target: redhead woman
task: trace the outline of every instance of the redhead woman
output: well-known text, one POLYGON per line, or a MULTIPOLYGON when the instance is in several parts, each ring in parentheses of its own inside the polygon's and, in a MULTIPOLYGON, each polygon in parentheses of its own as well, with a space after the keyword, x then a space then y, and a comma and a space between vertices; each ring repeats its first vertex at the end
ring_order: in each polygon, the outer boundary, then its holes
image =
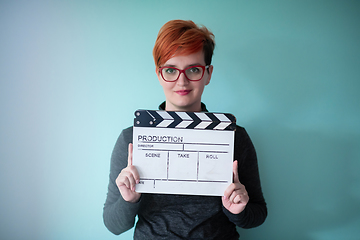
MULTIPOLYGON (((136 217, 138 217, 134 233, 134 239, 240 239, 236 227, 245 228, 252 228, 261 225, 267 217, 267 208, 261 187, 256 153, 253 145, 244 127, 237 126, 235 134, 233 172, 234 180, 227 188, 222 197, 208 196, 136 193, 135 187, 139 182, 140 177, 136 168, 132 164, 132 127, 123 130, 116 143, 112 155, 107 197, 104 207, 103 216, 106 227, 114 234, 121 234, 134 226, 136 217)), ((211 64, 212 57, 215 45, 214 36, 206 27, 196 25, 193 21, 174 20, 167 22, 160 30, 153 51, 157 78, 164 91, 165 101, 159 105, 159 109, 169 111, 207 112, 206 106, 201 100, 202 94, 205 88, 210 82, 214 68, 211 64)))

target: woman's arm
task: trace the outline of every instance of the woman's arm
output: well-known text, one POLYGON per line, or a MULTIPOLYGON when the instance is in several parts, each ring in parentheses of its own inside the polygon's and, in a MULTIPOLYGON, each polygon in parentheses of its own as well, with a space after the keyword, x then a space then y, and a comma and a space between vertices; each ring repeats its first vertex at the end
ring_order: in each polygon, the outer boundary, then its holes
POLYGON ((115 145, 111 158, 111 162, 109 179, 108 190, 107 196, 103 211, 103 217, 104 223, 108 230, 117 235, 122 233, 130 229, 134 226, 135 220, 139 206, 139 202, 135 203, 131 203, 124 200, 120 193, 118 186, 116 184, 116 180, 123 169, 127 167, 128 163, 128 146, 132 141, 132 128, 128 128, 123 130, 118 139, 115 145))
POLYGON ((223 208, 224 213, 228 216, 229 220, 236 224, 238 226, 244 228, 250 228, 259 226, 264 222, 267 216, 267 206, 262 192, 258 168, 258 164, 255 149, 250 138, 244 128, 237 127, 235 137, 235 144, 234 159, 238 160, 238 175, 240 183, 244 185, 249 198, 245 208, 238 214, 233 214, 224 207, 223 208))

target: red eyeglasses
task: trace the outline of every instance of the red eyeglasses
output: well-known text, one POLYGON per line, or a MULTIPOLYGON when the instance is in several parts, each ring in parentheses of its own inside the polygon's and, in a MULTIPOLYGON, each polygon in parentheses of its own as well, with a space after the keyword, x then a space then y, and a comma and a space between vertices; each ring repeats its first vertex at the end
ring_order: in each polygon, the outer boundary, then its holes
POLYGON ((199 65, 195 65, 193 66, 187 67, 187 68, 183 70, 173 67, 169 67, 165 66, 159 68, 160 73, 164 81, 169 82, 173 82, 178 80, 180 76, 181 73, 184 73, 185 77, 190 81, 197 81, 201 80, 204 74, 206 68, 207 69, 208 69, 210 65, 205 66, 199 65))

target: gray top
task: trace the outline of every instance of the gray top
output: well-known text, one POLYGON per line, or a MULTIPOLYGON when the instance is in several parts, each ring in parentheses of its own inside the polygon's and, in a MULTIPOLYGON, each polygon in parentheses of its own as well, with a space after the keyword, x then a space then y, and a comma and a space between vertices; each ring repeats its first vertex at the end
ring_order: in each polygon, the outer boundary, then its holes
MULTIPOLYGON (((115 181, 121 170, 127 166, 128 144, 132 142, 132 127, 123 130, 116 143, 112 154, 107 198, 104 207, 103 216, 106 227, 113 233, 118 235, 128 230, 134 226, 136 216, 138 216, 138 221, 135 228, 134 239, 238 239, 239 235, 236 230, 236 226, 244 228, 250 228, 258 226, 262 224, 266 218, 267 214, 267 207, 262 193, 258 169, 257 159, 254 147, 249 137, 244 128, 237 126, 235 134, 234 155, 234 160, 238 160, 238 164, 239 180, 246 188, 250 199, 244 211, 239 214, 232 214, 222 206, 222 202, 221 197, 205 196, 154 194, 147 194, 143 193, 138 203, 129 203, 124 201, 115 183, 115 181)), ((207 111, 205 105, 202 104, 203 111, 207 111)), ((165 109, 164 102, 159 109, 165 109)))

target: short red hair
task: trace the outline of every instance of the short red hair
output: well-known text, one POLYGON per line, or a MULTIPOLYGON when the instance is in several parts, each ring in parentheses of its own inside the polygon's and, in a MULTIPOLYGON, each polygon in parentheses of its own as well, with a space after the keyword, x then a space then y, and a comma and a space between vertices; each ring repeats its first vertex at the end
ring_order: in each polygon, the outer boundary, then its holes
POLYGON ((192 54, 197 52, 203 50, 205 58, 206 65, 210 65, 215 45, 214 38, 214 34, 211 32, 204 26, 198 27, 193 21, 175 20, 171 20, 163 25, 158 34, 153 51, 153 55, 155 63, 157 69, 163 65, 167 61, 171 58, 175 56, 192 54))

